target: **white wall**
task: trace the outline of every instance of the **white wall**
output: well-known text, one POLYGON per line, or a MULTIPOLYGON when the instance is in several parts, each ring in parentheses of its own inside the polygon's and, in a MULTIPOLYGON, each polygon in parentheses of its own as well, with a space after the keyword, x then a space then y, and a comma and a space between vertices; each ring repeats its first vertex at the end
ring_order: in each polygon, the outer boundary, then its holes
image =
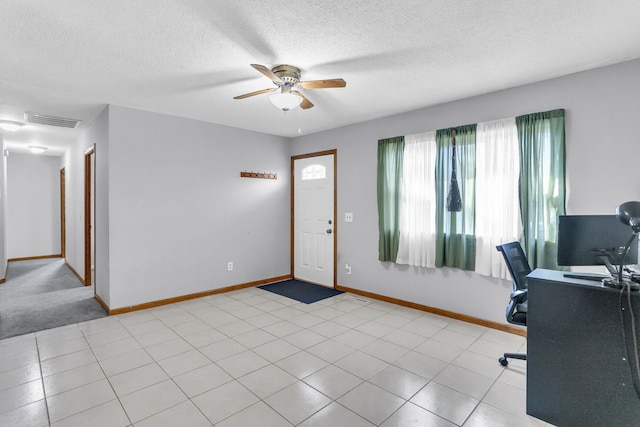
POLYGON ((506 324, 504 312, 511 286, 510 282, 489 278, 470 272, 447 268, 437 269, 416 268, 377 261, 378 243, 376 185, 376 164, 377 140, 384 138, 560 108, 566 108, 567 168, 567 183, 570 190, 566 206, 569 214, 614 214, 617 206, 626 200, 640 200, 640 178, 636 177, 640 155, 640 142, 637 130, 640 117, 640 61, 634 61, 476 97, 338 129, 296 138, 293 145, 293 155, 338 148, 338 284, 345 286, 506 324), (344 223, 344 212, 354 212, 354 223, 344 223), (352 264, 352 275, 345 275, 344 263, 352 264))
POLYGON ((0 280, 6 279, 8 253, 7 230, 7 183, 6 162, 7 158, 4 155, 5 146, 3 136, 4 135, 0 134, 0 214, 0 280))
MULTIPOLYGON (((279 137, 186 119, 110 105, 108 140, 108 185, 110 305, 113 309, 290 274, 290 182, 289 178, 290 140, 279 137), (240 178, 240 172, 246 170, 273 172, 278 174, 278 180, 240 178), (234 262, 234 271, 227 272, 228 261, 234 262)), ((102 154, 98 145, 98 160, 102 154)))
POLYGON ((60 224, 60 196, 59 173, 61 166, 61 157, 52 156, 12 153, 7 159, 7 198, 8 202, 7 225, 8 258, 15 258, 53 255, 61 253, 60 224))

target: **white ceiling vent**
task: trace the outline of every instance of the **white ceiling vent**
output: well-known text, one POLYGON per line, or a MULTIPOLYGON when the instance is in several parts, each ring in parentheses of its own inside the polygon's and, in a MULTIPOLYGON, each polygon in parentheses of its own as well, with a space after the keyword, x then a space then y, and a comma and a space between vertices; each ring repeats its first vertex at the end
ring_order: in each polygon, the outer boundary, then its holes
POLYGON ((52 126, 70 128, 75 128, 81 121, 79 120, 64 118, 42 115, 27 113, 25 113, 25 119, 27 123, 32 123, 45 125, 52 126))

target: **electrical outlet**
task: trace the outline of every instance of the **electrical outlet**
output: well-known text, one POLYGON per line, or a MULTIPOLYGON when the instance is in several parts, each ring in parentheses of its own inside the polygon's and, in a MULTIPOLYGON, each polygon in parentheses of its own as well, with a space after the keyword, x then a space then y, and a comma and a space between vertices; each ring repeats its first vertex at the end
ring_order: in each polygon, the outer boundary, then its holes
POLYGON ((345 222, 353 222, 353 213, 345 213, 345 222))
POLYGON ((345 264, 345 268, 346 274, 350 275, 351 273, 351 266, 349 264, 345 264))
POLYGON ((228 271, 232 271, 233 269, 233 262, 228 262, 228 271))

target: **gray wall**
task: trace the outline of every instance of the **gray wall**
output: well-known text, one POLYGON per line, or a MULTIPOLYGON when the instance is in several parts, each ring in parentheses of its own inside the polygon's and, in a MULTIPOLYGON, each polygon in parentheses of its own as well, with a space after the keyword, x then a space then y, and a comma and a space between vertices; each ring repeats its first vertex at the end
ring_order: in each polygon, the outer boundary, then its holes
POLYGON ((96 293, 109 305, 109 216, 109 203, 108 184, 109 170, 108 166, 109 146, 109 107, 106 107, 77 141, 76 146, 65 153, 64 160, 66 176, 67 221, 66 258, 70 265, 84 278, 85 274, 84 267, 84 185, 85 169, 84 162, 85 152, 95 145, 95 218, 93 226, 95 234, 95 285, 96 293))
POLYGON ((109 109, 108 162, 109 260, 110 308, 118 308, 290 274, 290 219, 289 140, 285 138, 111 105, 109 109), (278 180, 240 178, 240 172, 246 170, 278 173, 278 180), (234 271, 227 271, 227 262, 234 262, 234 271))
POLYGON ((635 177, 640 156, 640 142, 637 131, 640 115, 640 60, 625 63, 480 96, 334 130, 295 138, 292 155, 334 148, 338 149, 338 283, 345 286, 469 315, 483 319, 505 323, 504 310, 511 286, 509 282, 454 269, 430 269, 401 266, 377 261, 378 234, 377 228, 376 173, 377 139, 497 119, 559 108, 566 108, 568 214, 612 214, 621 202, 640 199, 640 179, 635 177), (344 223, 344 212, 354 212, 354 223, 344 223), (344 263, 352 264, 352 275, 345 275, 344 263))

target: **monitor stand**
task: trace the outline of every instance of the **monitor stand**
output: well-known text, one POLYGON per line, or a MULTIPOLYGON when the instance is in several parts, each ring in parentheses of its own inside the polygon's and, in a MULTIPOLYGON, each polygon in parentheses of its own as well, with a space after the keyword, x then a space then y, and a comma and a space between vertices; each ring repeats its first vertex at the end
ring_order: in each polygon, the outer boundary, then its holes
POLYGON ((634 291, 640 291, 640 284, 635 281, 630 280, 623 278, 622 282, 618 280, 617 276, 613 276, 615 277, 607 278, 603 279, 602 282, 604 286, 613 288, 618 289, 628 289, 633 292, 634 291))
POLYGON ((611 263, 610 258, 609 256, 601 256, 599 257, 598 257, 605 265, 610 274, 613 278, 617 277, 619 273, 618 268, 611 263))

